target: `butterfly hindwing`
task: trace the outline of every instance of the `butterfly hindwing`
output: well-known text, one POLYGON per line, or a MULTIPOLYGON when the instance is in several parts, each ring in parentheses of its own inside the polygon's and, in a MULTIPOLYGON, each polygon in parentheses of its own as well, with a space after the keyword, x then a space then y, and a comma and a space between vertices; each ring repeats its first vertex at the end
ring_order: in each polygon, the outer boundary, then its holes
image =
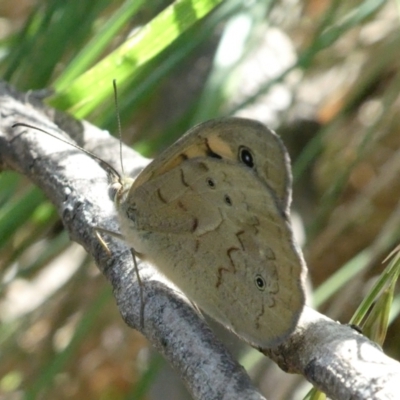
POLYGON ((135 210, 125 230, 131 235, 130 239, 138 252, 144 255, 169 279, 173 282, 203 310, 238 333, 251 343, 267 345, 273 344, 293 329, 303 305, 304 299, 301 274, 303 263, 301 257, 294 247, 291 230, 280 201, 271 188, 260 179, 255 171, 235 161, 208 157, 197 157, 184 160, 178 165, 144 183, 130 193, 130 208, 135 210))

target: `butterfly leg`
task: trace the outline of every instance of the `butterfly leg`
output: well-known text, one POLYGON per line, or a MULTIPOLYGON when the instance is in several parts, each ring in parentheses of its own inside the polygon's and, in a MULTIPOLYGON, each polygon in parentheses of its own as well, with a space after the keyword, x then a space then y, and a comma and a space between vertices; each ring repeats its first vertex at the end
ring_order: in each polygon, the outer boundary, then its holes
POLYGON ((144 302, 143 285, 139 272, 138 266, 137 263, 137 259, 135 251, 132 247, 130 250, 132 255, 135 271, 137 278, 139 286, 140 294, 140 326, 143 330, 144 326, 144 308, 145 304, 144 302))
POLYGON ((111 252, 103 238, 101 237, 100 233, 103 233, 116 238, 122 241, 124 241, 124 236, 117 232, 111 231, 103 228, 97 227, 94 228, 96 236, 98 239, 100 243, 109 256, 111 256, 111 252))
POLYGON ((94 229, 96 233, 97 234, 95 235, 99 237, 99 233, 103 233, 109 235, 118 239, 124 241, 125 239, 123 235, 117 232, 112 231, 104 228, 96 227, 94 229))
POLYGON ((106 252, 109 257, 111 256, 111 252, 107 244, 101 236, 98 228, 95 228, 95 234, 101 245, 106 252))
MULTIPOLYGON (((140 326, 143 330, 144 324, 144 303, 143 284, 140 276, 138 267, 137 262, 137 257, 136 252, 133 248, 129 248, 132 256, 135 272, 136 274, 140 292, 140 326)), ((119 233, 102 228, 96 227, 95 230, 96 235, 99 241, 109 256, 111 256, 111 252, 109 248, 103 238, 102 238, 100 233, 107 234, 120 240, 124 241, 124 236, 119 233)))

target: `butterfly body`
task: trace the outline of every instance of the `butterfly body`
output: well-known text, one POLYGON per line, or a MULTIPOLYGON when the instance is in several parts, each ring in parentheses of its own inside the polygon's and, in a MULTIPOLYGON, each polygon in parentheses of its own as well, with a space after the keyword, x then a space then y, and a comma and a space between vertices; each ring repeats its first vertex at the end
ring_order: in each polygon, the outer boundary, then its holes
POLYGON ((264 126, 253 121, 236 118, 229 118, 208 122, 195 127, 146 167, 135 181, 127 181, 116 194, 116 202, 122 234, 129 245, 143 258, 149 261, 206 313, 232 330, 251 344, 261 347, 270 347, 277 344, 293 331, 304 303, 304 262, 294 243, 288 217, 290 198, 290 171, 286 152, 278 137, 264 126))

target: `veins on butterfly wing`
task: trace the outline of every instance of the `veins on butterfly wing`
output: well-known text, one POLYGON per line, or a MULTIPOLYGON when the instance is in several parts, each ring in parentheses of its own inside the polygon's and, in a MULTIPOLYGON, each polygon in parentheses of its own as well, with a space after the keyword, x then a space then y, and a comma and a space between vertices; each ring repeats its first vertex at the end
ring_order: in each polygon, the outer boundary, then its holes
POLYGON ((186 182, 183 170, 184 169, 180 168, 180 176, 182 184, 186 187, 187 187, 191 186, 186 182))

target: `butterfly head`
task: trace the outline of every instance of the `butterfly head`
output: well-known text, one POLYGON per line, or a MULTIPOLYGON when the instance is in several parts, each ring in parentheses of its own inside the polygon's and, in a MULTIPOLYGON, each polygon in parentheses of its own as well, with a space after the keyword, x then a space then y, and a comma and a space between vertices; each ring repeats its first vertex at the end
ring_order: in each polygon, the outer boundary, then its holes
POLYGON ((109 191, 110 196, 114 201, 117 210, 120 209, 120 205, 125 202, 126 202, 129 195, 130 190, 134 181, 133 179, 128 177, 117 175, 113 175, 111 178, 110 190, 109 191))

